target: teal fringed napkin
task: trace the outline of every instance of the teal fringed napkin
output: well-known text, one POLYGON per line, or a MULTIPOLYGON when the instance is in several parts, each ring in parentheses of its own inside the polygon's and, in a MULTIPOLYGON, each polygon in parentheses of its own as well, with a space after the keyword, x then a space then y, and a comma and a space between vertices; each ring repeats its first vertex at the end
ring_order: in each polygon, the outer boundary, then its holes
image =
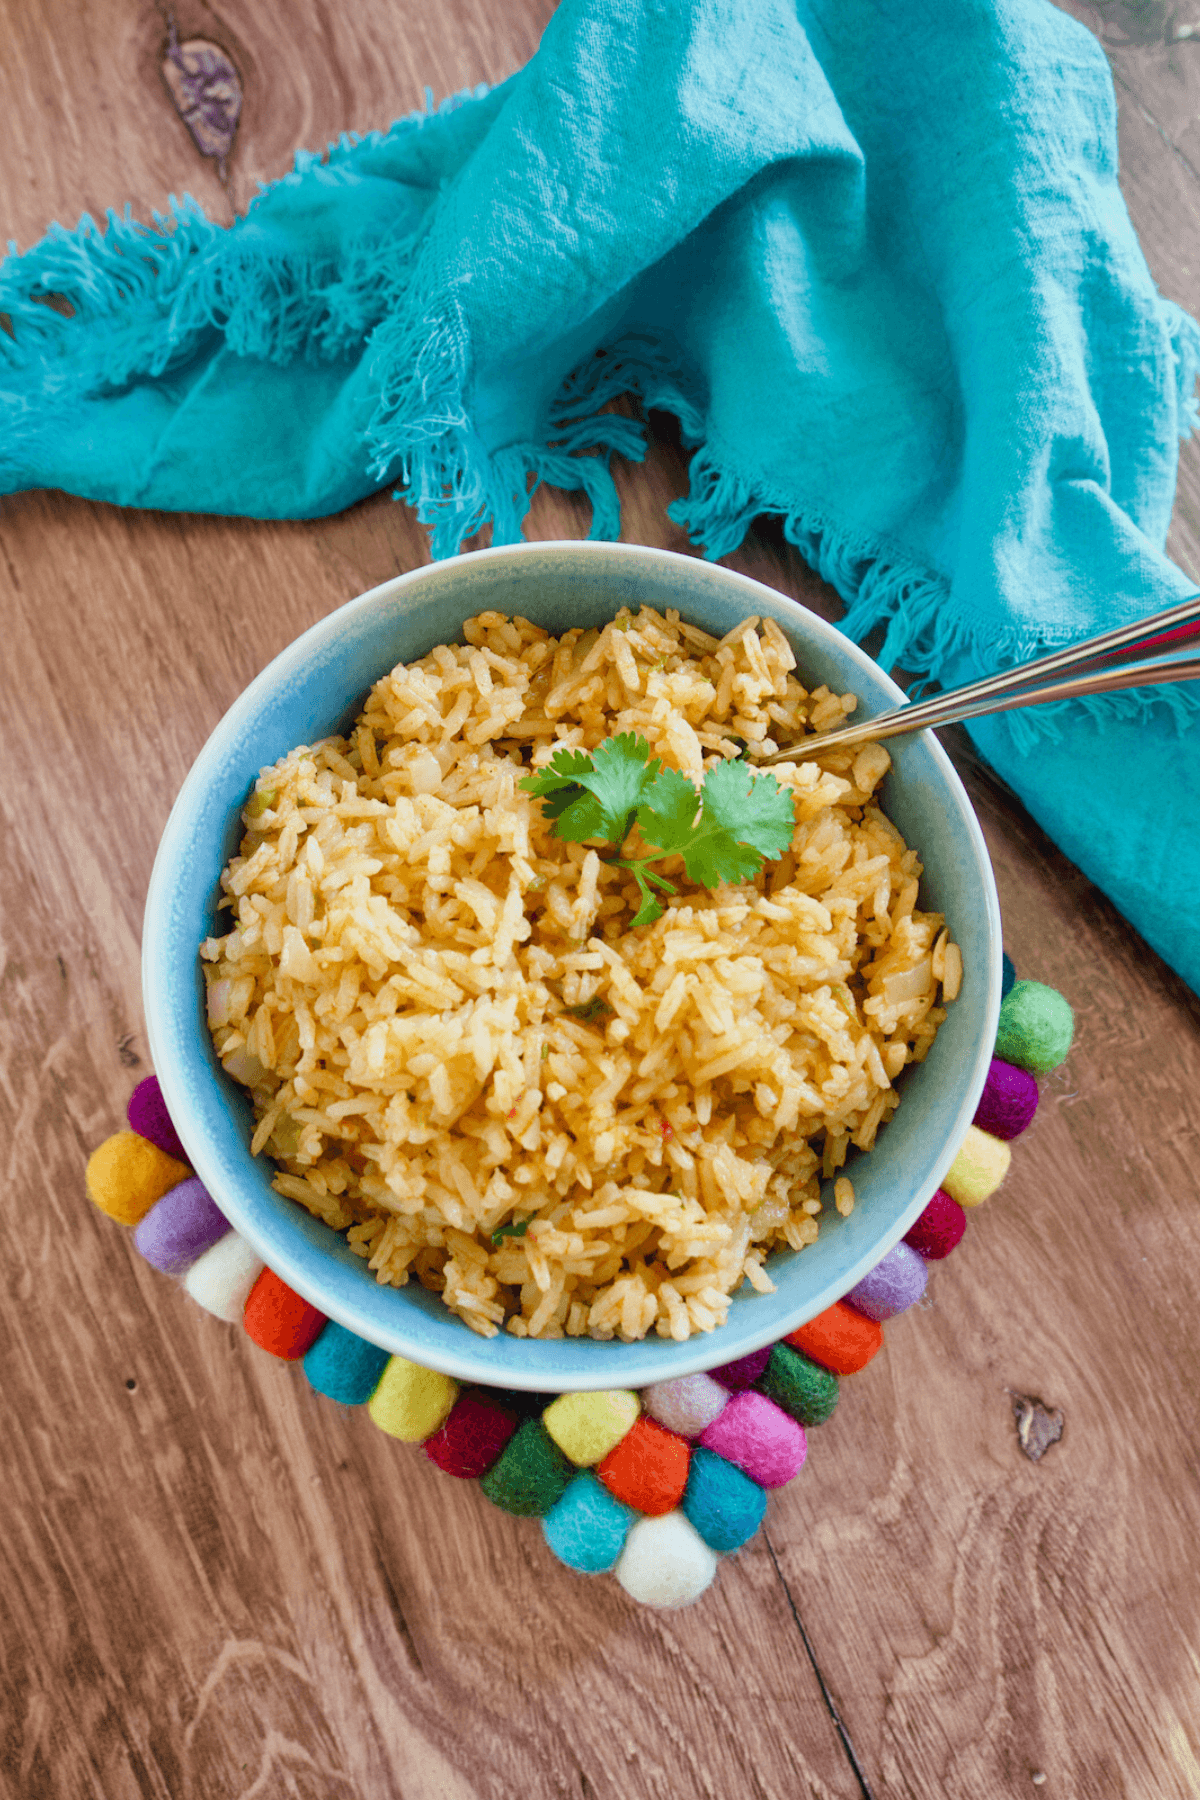
MULTIPOLYGON (((532 63, 499 88, 298 162, 227 231, 186 200, 151 228, 111 214, 104 234, 88 219, 2 265, 0 299, 14 334, 0 337, 0 489, 53 486, 121 504, 275 517, 324 515, 390 481, 418 508, 443 556, 490 519, 496 542, 516 539, 535 482, 587 490, 600 537, 620 527, 609 454, 641 455, 640 428, 601 407, 624 391, 676 415, 693 454, 690 495, 672 510, 711 557, 735 549, 754 515, 768 512, 847 603, 850 635, 887 627, 881 656, 949 683, 1146 614, 1184 597, 1191 585, 1163 556, 1181 434, 1193 419, 1200 330, 1154 289, 1117 189, 1113 92, 1105 59, 1090 34, 1042 0, 691 0, 563 0, 532 63), (37 302, 47 290, 69 297, 71 320, 37 302)), ((1200 989, 1200 764, 1196 690, 1179 687, 977 723, 975 741, 1043 825, 1196 989, 1200 989)))

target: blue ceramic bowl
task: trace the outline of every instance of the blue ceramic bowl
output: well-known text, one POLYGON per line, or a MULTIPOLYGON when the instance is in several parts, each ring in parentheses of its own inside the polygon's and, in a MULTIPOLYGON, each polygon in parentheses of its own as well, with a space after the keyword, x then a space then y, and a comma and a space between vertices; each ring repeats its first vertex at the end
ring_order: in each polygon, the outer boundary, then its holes
POLYGON ((271 1188, 272 1164, 248 1154, 252 1123, 248 1101, 215 1059, 206 1023, 198 946, 213 931, 219 875, 241 838, 240 810, 259 771, 296 746, 345 729, 378 676, 459 636, 463 620, 487 608, 520 614, 553 631, 605 623, 621 604, 670 607, 719 636, 746 615, 772 616, 792 642, 805 684, 855 692, 866 715, 889 708, 903 696, 867 655, 814 615, 761 584, 703 561, 632 545, 534 543, 481 552, 413 571, 362 595, 316 625, 273 661, 227 713, 196 760, 170 816, 154 866, 144 919, 144 995, 151 1053, 170 1111, 194 1167, 228 1218, 284 1280, 335 1320, 380 1346, 468 1381, 529 1390, 634 1387, 724 1363, 779 1338, 839 1299, 907 1231, 947 1171, 975 1111, 994 1043, 1001 984, 1001 930, 996 892, 984 841, 966 794, 938 742, 928 733, 895 740, 882 804, 926 865, 920 904, 945 914, 964 957, 963 987, 925 1062, 903 1073, 903 1102, 872 1153, 852 1164, 858 1204, 847 1220, 826 1209, 816 1244, 772 1258, 773 1295, 738 1294, 724 1328, 679 1344, 653 1336, 634 1344, 573 1339, 541 1342, 475 1335, 417 1282, 399 1290, 380 1286, 341 1238, 271 1188))

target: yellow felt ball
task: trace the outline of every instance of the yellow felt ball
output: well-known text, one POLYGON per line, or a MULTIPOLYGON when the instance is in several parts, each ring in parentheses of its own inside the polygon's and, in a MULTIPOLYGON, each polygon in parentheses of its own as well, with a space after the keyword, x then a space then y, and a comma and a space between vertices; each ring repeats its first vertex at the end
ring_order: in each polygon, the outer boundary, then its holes
POLYGON ((979 1205, 995 1192, 1007 1175, 1011 1161, 1011 1150, 1007 1143, 971 1126, 968 1130, 957 1157, 941 1185, 944 1192, 964 1207, 979 1205))
POLYGON ((190 1175, 189 1168, 134 1131, 123 1130, 108 1138, 91 1154, 86 1169, 86 1186, 89 1197, 108 1216, 126 1226, 136 1226, 160 1198, 190 1175))
POLYGON ((420 1442, 433 1435, 442 1425, 452 1409, 458 1394, 458 1384, 445 1374, 424 1368, 399 1356, 392 1355, 368 1404, 368 1411, 375 1424, 390 1435, 405 1442, 420 1442))
POLYGON ((550 1435, 571 1461, 580 1466, 589 1466, 600 1462, 626 1435, 638 1418, 641 1408, 637 1394, 626 1389, 562 1394, 543 1412, 543 1422, 550 1435))

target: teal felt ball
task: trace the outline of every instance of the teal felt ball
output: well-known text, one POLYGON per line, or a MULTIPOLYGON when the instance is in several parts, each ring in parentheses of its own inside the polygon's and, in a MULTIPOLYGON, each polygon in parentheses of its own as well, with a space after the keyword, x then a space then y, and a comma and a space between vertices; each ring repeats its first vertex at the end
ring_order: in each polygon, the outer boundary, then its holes
POLYGON ((692 1454, 682 1510, 696 1531, 709 1547, 721 1554, 731 1553, 748 1540, 759 1529, 767 1504, 767 1495, 761 1486, 733 1464, 711 1451, 698 1446, 692 1454))
POLYGON ((621 1553, 630 1527, 636 1515, 632 1509, 616 1499, 590 1471, 581 1471, 570 1482, 562 1496, 541 1522, 547 1545, 563 1563, 579 1572, 600 1573, 611 1569, 621 1553))
POLYGON ((1069 1052, 1074 1034, 1074 1015, 1068 1002, 1059 992, 1036 982, 1018 980, 1002 1002, 995 1048, 995 1057, 1035 1074, 1045 1074, 1059 1066, 1069 1052))
POLYGON ((389 1360, 389 1353, 369 1343, 331 1320, 304 1356, 303 1365, 306 1377, 316 1391, 344 1405, 353 1406, 365 1404, 371 1397, 389 1360))
POLYGON ((1016 980, 1015 966, 1005 952, 1002 956, 1002 978, 1001 991, 1002 999, 1007 996, 1015 984, 1016 980))

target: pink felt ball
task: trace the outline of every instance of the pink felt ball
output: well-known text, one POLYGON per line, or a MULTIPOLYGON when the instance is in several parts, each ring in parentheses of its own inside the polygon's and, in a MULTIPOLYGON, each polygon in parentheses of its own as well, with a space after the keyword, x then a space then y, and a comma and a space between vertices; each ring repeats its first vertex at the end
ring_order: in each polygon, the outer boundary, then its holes
POLYGON ((943 1190, 939 1188, 904 1239, 905 1243, 927 1260, 936 1260, 946 1257, 957 1245, 965 1232, 966 1216, 964 1209, 943 1190))
POLYGON ((765 1396, 753 1391, 735 1393, 720 1415, 699 1438, 702 1446, 733 1463, 752 1479, 767 1488, 782 1486, 792 1479, 803 1465, 806 1454, 806 1436, 803 1428, 765 1396))
POLYGON ((993 1057, 974 1121, 977 1128, 1001 1140, 1010 1141, 1022 1133, 1032 1121, 1038 1104, 1038 1087, 1034 1074, 998 1058, 993 1057))

